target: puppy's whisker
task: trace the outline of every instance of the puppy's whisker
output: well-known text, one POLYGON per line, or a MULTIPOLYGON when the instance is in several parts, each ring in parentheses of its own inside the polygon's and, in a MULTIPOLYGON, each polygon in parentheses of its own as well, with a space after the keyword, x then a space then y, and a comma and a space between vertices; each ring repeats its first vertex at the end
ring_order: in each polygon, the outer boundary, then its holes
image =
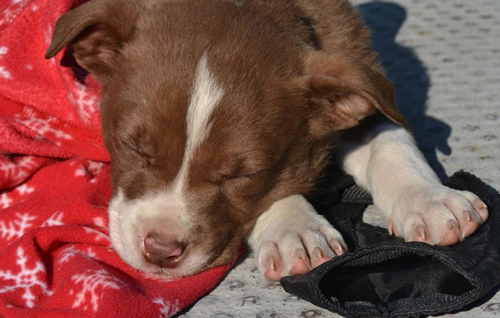
POLYGON ((92 204, 83 200, 79 200, 89 206, 100 209, 105 209, 109 208, 107 206, 103 206, 92 204))

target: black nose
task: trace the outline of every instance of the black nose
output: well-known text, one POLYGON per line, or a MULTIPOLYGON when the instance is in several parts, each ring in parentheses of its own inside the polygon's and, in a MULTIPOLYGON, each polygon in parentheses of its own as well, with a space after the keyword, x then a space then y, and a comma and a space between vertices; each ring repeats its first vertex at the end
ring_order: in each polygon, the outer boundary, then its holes
POLYGON ((148 262, 156 265, 162 268, 172 268, 178 265, 179 260, 184 253, 187 244, 180 242, 176 239, 169 239, 162 237, 156 232, 149 232, 144 241, 144 254, 145 258, 148 262))

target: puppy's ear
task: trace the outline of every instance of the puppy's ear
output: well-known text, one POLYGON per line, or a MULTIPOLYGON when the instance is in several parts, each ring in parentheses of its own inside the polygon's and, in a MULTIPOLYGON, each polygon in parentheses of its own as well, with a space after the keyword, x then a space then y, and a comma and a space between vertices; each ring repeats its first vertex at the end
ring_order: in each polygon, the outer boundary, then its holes
POLYGON ((305 81, 307 98, 311 109, 309 124, 311 134, 318 136, 326 135, 336 131, 346 129, 357 125, 359 121, 378 110, 395 123, 404 125, 405 119, 396 106, 394 89, 392 83, 382 74, 372 69, 361 62, 339 53, 328 54, 312 51, 306 59, 306 72, 305 81))
POLYGON ((50 59, 66 46, 70 44, 73 49, 75 58, 78 64, 94 75, 99 81, 103 81, 107 76, 111 75, 116 64, 122 48, 125 43, 132 38, 139 15, 139 8, 130 1, 110 0, 93 0, 85 3, 61 16, 56 23, 51 44, 47 50, 45 58, 50 59))

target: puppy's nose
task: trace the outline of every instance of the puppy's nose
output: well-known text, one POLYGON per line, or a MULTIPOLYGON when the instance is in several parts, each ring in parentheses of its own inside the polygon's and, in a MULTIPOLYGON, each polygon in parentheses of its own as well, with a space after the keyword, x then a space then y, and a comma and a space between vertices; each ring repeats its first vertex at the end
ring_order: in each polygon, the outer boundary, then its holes
POLYGON ((145 258, 148 262, 156 265, 162 268, 172 268, 176 266, 180 258, 184 252, 187 244, 182 243, 175 239, 170 239, 162 238, 158 233, 154 232, 149 232, 146 237, 144 241, 144 254, 145 258))

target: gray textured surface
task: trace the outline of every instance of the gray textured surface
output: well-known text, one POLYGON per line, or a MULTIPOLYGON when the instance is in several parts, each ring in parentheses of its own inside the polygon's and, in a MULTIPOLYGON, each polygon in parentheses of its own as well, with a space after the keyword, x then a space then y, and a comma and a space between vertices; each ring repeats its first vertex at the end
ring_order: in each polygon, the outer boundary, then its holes
MULTIPOLYGON (((400 0, 388 2, 351 1, 358 5, 373 32, 374 45, 384 61, 388 75, 395 84, 397 90, 398 104, 411 123, 420 146, 432 166, 442 178, 460 169, 472 172, 495 188, 500 188, 500 0, 400 0)), ((264 318, 287 317, 339 317, 333 314, 288 294, 276 283, 266 281, 256 269, 254 256, 249 255, 229 273, 225 280, 213 291, 197 303, 181 317, 253 317, 264 318)), ((496 294, 489 301, 467 311, 449 315, 455 317, 500 317, 500 294, 496 294)), ((375 223, 382 221, 373 210, 366 218, 375 223)))

